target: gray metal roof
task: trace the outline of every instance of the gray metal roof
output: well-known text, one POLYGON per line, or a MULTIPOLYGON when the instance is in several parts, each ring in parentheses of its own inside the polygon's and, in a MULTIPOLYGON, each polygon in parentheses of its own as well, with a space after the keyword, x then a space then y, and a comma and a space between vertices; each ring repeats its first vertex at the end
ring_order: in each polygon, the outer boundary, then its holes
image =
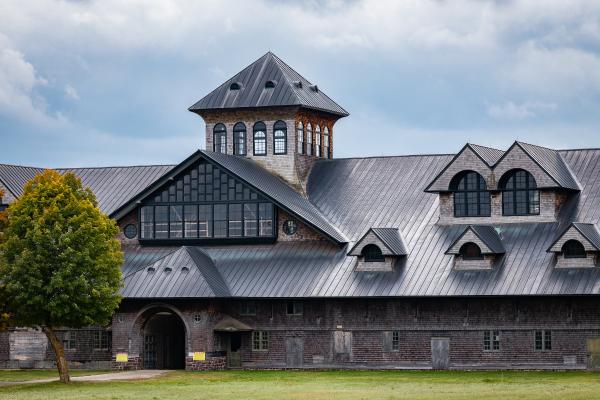
POLYGON ((28 167, 15 165, 0 164, 0 181, 13 196, 18 197, 22 195, 25 184, 36 175, 43 171, 43 168, 28 167))
POLYGON ((483 159, 486 164, 491 167, 491 166, 495 165, 504 154, 505 152, 501 150, 489 147, 473 144, 467 144, 479 157, 483 159))
POLYGON ((312 84, 271 52, 270 51, 238 73, 189 108, 193 112, 216 109, 262 107, 279 106, 300 106, 332 113, 343 117, 349 115, 346 111, 331 99, 316 86, 312 84), (230 90, 231 83, 237 83, 242 87, 238 90, 230 90), (267 81, 272 81, 276 84, 270 89, 264 87, 267 81))
POLYGON ((493 254, 501 254, 505 253, 505 249, 500 236, 497 230, 493 226, 481 225, 468 225, 465 229, 454 241, 450 246, 449 249, 453 247, 469 230, 473 232, 489 249, 493 254))
POLYGON ((371 228, 371 230, 388 248, 394 254, 399 256, 406 255, 408 252, 400 234, 399 230, 396 228, 371 228))
POLYGON ((174 250, 161 258, 124 276, 125 285, 121 292, 124 297, 131 298, 182 298, 205 297, 229 297, 229 291, 220 274, 216 269, 211 259, 200 249, 183 246, 174 250))
POLYGON ((520 142, 516 142, 534 161, 556 181, 558 185, 564 188, 575 190, 580 190, 580 185, 570 169, 561 156, 558 151, 543 147, 520 142))

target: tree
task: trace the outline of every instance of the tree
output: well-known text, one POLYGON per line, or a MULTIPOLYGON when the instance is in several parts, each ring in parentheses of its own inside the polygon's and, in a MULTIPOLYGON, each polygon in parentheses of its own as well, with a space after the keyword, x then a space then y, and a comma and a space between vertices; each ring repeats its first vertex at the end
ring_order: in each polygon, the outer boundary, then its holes
POLYGON ((124 258, 117 237, 118 229, 116 223, 98 209, 94 194, 88 189, 82 187, 81 181, 72 173, 61 174, 52 170, 46 170, 25 185, 23 195, 8 206, 6 214, 6 224, 0 244, 0 280, 4 285, 3 290, 6 303, 11 316, 11 324, 16 326, 42 328, 54 352, 61 382, 68 383, 70 378, 63 347, 55 331, 59 327, 77 328, 108 323, 120 301, 119 290, 122 284, 120 267, 124 258))

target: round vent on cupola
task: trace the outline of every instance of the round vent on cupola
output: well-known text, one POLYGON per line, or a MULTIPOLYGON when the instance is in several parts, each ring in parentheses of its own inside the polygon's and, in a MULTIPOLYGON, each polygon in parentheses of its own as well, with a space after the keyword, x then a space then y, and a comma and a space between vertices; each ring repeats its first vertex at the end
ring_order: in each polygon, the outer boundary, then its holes
POLYGON ((169 273, 172 272, 172 268, 170 267, 165 267, 164 269, 165 273, 169 273))
POLYGON ((181 270, 183 271, 181 272, 187 272, 185 273, 189 272, 189 267, 185 266, 183 266, 181 270))
POLYGON ((268 80, 265 84, 265 89, 271 89, 275 87, 277 83, 276 81, 272 80, 268 80))
POLYGON ((147 270, 148 273, 152 273, 155 272, 155 268, 153 267, 148 267, 147 270))
POLYGON ((234 91, 240 90, 242 88, 242 84, 239 82, 234 82, 230 84, 229 90, 234 91))

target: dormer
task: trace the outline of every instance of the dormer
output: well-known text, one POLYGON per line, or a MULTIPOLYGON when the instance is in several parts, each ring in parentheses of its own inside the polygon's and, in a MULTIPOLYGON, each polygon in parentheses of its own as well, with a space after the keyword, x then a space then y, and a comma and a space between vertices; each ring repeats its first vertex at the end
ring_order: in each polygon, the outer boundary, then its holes
POLYGON ((452 244, 445 253, 454 256, 454 264, 453 268, 456 270, 491 270, 498 259, 506 252, 500 236, 494 227, 490 226, 472 225, 466 228, 452 244))
POLYGON ((569 225, 556 239, 547 251, 555 254, 556 258, 556 268, 588 268, 597 266, 598 258, 600 251, 600 233, 595 224, 574 222, 569 225))
POLYGON ((569 195, 580 191, 580 185, 568 166, 557 151, 520 142, 516 142, 506 151, 470 144, 465 145, 461 150, 434 179, 425 191, 438 193, 440 200, 440 224, 486 224, 530 222, 555 222, 560 206, 569 195))
POLYGON ((357 262, 355 268, 356 271, 374 272, 390 272, 394 270, 394 267, 398 259, 407 255, 407 250, 398 228, 370 228, 357 242, 350 250, 348 255, 357 257, 357 262))

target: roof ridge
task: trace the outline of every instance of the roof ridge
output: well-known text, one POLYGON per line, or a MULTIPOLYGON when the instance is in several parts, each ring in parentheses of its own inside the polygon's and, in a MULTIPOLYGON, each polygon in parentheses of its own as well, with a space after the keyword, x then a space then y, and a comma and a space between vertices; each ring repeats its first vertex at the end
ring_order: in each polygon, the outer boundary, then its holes
POLYGON ((0 163, 0 166, 15 167, 19 168, 38 169, 49 169, 45 167, 26 166, 24 165, 14 164, 4 163, 0 163))
POLYGON ((146 165, 138 164, 136 165, 126 165, 104 166, 82 167, 64 167, 52 168, 58 170, 71 170, 94 169, 107 169, 128 168, 138 168, 145 167, 143 168, 152 167, 173 167, 178 164, 150 164, 146 165))

